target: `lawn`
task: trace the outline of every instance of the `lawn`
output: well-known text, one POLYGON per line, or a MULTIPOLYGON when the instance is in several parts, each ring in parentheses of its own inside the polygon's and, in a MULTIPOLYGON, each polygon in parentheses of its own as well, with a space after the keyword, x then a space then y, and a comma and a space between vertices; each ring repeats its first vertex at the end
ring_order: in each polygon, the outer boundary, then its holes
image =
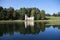
MULTIPOLYGON (((60 17, 48 16, 45 17, 50 19, 48 20, 34 20, 34 22, 49 22, 51 24, 60 24, 60 17)), ((4 23, 11 22, 25 22, 25 20, 0 20, 0 23, 4 23)))
POLYGON ((48 20, 60 20, 60 17, 51 16, 47 16, 45 17, 50 19, 48 20))

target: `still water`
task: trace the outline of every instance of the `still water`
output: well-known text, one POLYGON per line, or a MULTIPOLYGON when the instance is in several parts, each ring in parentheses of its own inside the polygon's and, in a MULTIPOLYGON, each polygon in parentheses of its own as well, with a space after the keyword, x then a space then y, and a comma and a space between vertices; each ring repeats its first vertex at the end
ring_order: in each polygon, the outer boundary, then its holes
POLYGON ((60 40, 60 25, 47 25, 47 23, 43 22, 29 22, 31 23, 27 22, 28 23, 24 22, 19 22, 21 23, 0 23, 0 40, 60 40))

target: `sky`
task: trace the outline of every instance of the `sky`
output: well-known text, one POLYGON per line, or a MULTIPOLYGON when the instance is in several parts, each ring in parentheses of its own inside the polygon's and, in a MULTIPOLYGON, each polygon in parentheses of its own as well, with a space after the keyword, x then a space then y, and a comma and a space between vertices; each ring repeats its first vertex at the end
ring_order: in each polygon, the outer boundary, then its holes
POLYGON ((60 0, 0 0, 0 6, 4 7, 2 8, 6 8, 13 7, 15 9, 19 9, 25 7, 26 8, 30 8, 35 7, 41 10, 45 10, 45 12, 51 14, 55 13, 60 12, 60 0))

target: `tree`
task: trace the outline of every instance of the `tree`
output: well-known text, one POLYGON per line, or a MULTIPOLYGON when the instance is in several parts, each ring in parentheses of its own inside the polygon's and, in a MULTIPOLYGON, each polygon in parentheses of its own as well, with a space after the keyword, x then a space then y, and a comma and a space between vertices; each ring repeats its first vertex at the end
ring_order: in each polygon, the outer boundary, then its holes
POLYGON ((14 8, 11 7, 7 9, 7 10, 9 14, 9 19, 12 19, 13 17, 14 8))
POLYGON ((31 14, 32 8, 26 8, 27 10, 27 14, 30 18, 31 14))
POLYGON ((0 12, 0 21, 2 18, 2 12, 0 12))
POLYGON ((37 10, 35 16, 36 14, 36 20, 38 20, 42 17, 40 17, 40 14, 41 16, 40 11, 37 10))
POLYGON ((35 12, 36 11, 32 9, 31 12, 31 17, 34 16, 35 12))
POLYGON ((40 11, 41 15, 41 18, 42 20, 45 19, 45 11, 43 10, 40 11))
MULTIPOLYGON (((4 8, 0 6, 0 20, 3 20, 1 19, 6 20, 15 20, 19 19, 20 20, 24 20, 25 18, 25 14, 29 15, 27 16, 29 17, 33 17, 33 15, 35 20, 45 19, 45 11, 43 10, 40 11, 38 8, 21 8, 18 10, 13 10, 15 9, 11 7, 6 9, 7 8, 4 8)), ((58 13, 58 16, 60 16, 60 13, 58 13)))
POLYGON ((46 14, 44 15, 46 16, 52 16, 48 13, 46 14))
POLYGON ((20 18, 20 13, 16 12, 14 13, 16 14, 14 19, 17 20, 19 19, 20 21, 21 16, 20 18))
POLYGON ((4 19, 5 20, 7 16, 7 12, 6 9, 3 9, 0 13, 0 19, 4 19))
POLYGON ((60 12, 59 11, 57 15, 60 16, 60 12))
POLYGON ((13 15, 13 19, 17 19, 15 18, 16 16, 16 11, 14 11, 13 15))
POLYGON ((20 8, 19 12, 20 14, 20 19, 23 20, 25 19, 25 15, 27 12, 26 8, 20 8))
POLYGON ((53 13, 53 16, 57 16, 57 14, 53 13))
POLYGON ((37 14, 37 16, 36 20, 39 20, 40 18, 40 14, 37 14))
POLYGON ((3 9, 4 8, 0 6, 0 13, 3 9))

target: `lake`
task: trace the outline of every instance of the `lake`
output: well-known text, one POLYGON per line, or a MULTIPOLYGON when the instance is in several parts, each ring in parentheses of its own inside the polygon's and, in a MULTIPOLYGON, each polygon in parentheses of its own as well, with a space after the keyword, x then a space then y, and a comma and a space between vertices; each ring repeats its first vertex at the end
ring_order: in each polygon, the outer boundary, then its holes
POLYGON ((47 23, 49 22, 22 22, 18 23, 0 23, 0 40, 60 40, 60 25, 51 25, 47 23))

